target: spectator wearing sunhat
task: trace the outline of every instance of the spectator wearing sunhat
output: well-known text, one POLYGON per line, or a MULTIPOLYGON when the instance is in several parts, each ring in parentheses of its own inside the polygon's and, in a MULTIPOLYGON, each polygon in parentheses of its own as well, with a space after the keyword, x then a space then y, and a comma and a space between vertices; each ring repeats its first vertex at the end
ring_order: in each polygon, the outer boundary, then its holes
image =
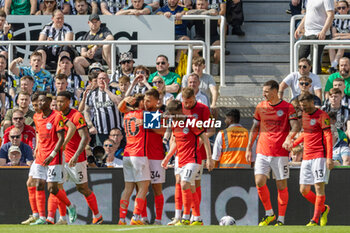
POLYGON ((8 157, 9 157, 10 162, 7 163, 6 166, 28 166, 27 164, 20 161, 22 154, 20 148, 17 146, 11 146, 9 149, 8 157))
MULTIPOLYGON (((84 45, 81 49, 81 56, 75 58, 74 63, 74 67, 79 75, 86 75, 86 70, 90 65, 91 63, 98 62, 102 63, 105 62, 108 66, 110 70, 111 66, 111 45, 84 45)), ((88 23, 90 30, 83 36, 82 40, 89 41, 102 41, 102 40, 106 41, 115 40, 110 30, 106 27, 101 25, 101 21, 99 15, 95 14, 90 14, 88 23)))
POLYGON ((120 64, 119 68, 116 70, 112 77, 111 82, 115 82, 118 83, 120 77, 125 76, 129 77, 131 81, 134 77, 133 71, 134 69, 134 63, 133 56, 131 52, 125 52, 120 54, 119 64, 120 64))

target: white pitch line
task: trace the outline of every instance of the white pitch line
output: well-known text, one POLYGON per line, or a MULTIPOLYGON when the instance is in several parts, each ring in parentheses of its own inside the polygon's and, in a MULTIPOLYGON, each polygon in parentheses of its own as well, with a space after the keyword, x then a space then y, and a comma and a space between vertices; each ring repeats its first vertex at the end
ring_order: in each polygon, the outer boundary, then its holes
POLYGON ((112 231, 129 231, 133 230, 148 229, 152 229, 159 228, 168 227, 166 226, 151 226, 147 227, 139 227, 127 228, 115 229, 112 231))

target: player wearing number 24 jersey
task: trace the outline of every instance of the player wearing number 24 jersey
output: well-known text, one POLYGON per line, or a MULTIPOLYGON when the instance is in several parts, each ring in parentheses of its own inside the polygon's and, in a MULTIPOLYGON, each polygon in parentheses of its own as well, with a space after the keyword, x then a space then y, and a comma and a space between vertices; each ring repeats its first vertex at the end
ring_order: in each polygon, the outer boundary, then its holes
POLYGON ((327 224, 327 217, 330 210, 329 206, 325 204, 325 184, 328 183, 329 171, 333 168, 332 151, 333 146, 332 143, 332 136, 329 116, 321 110, 314 107, 313 95, 309 93, 304 93, 298 97, 300 105, 303 110, 302 120, 303 132, 294 142, 292 146, 296 146, 302 142, 304 145, 303 159, 300 171, 300 191, 307 200, 315 206, 313 218, 306 226, 315 226, 319 225, 324 226, 327 224), (311 189, 311 185, 315 185, 316 195, 311 189))
POLYGON ((259 226, 266 226, 276 219, 271 203, 269 190, 266 184, 268 178, 271 170, 276 181, 276 185, 278 190, 278 217, 276 226, 283 225, 289 197, 287 185, 287 180, 289 177, 288 154, 291 147, 291 140, 300 129, 297 119, 296 113, 292 105, 278 98, 278 92, 279 86, 276 81, 272 80, 264 83, 263 90, 263 95, 266 100, 259 103, 256 108, 254 115, 254 120, 249 137, 249 140, 246 153, 246 158, 248 162, 252 162, 252 147, 257 136, 259 134, 257 146, 257 155, 254 168, 255 180, 259 197, 263 204, 265 211, 265 216, 259 224, 259 226))

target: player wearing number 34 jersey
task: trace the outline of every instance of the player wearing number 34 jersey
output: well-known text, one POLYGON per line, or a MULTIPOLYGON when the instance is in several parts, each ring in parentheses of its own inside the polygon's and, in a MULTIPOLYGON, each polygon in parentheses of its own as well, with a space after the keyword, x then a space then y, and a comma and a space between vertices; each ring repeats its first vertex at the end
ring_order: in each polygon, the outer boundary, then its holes
POLYGON ((305 198, 315 206, 313 218, 306 226, 315 226, 319 225, 324 226, 327 224, 327 216, 330 209, 328 205, 325 205, 325 184, 328 182, 329 172, 333 167, 332 152, 333 145, 332 144, 332 135, 330 125, 330 119, 328 114, 314 107, 313 97, 310 93, 306 93, 299 96, 300 105, 303 110, 302 120, 303 132, 294 142, 292 146, 296 146, 302 142, 304 145, 303 159, 300 171, 300 191, 305 198), (311 185, 315 185, 316 195, 311 189, 311 185))

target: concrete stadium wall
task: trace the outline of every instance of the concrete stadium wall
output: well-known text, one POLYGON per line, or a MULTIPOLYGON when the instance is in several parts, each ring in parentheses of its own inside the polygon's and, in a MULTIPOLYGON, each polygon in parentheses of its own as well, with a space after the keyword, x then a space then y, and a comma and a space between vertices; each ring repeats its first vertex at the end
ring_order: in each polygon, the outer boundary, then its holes
MULTIPOLYGON (((264 214, 263 207, 259 200, 254 182, 254 174, 252 169, 239 169, 221 170, 217 169, 210 173, 204 172, 202 183, 202 197, 201 212, 205 225, 218 224, 219 219, 225 215, 231 215, 236 219, 238 225, 257 225, 264 214)), ((0 224, 17 224, 28 217, 31 213, 25 184, 29 170, 24 168, 17 169, 0 169, 0 183, 1 187, 0 198, 0 224)), ((100 210, 103 215, 106 224, 116 224, 118 219, 120 197, 124 186, 122 169, 98 168, 100 169, 89 169, 90 186, 96 194, 100 210)), ((350 205, 347 199, 350 188, 350 169, 334 169, 331 173, 329 184, 326 188, 326 203, 330 205, 331 211, 328 218, 330 225, 349 225, 350 205)), ((303 225, 309 222, 313 214, 313 206, 304 199, 299 192, 299 169, 291 169, 291 176, 288 182, 289 194, 289 203, 286 216, 286 225, 303 225)), ((65 189, 71 201, 78 205, 78 219, 75 224, 86 224, 91 222, 92 215, 82 195, 76 191, 72 183, 65 183, 65 189)), ((172 169, 168 169, 164 189, 164 197, 165 201, 163 217, 163 224, 167 223, 174 215, 174 198, 175 182, 172 169)), ((277 196, 276 187, 273 180, 269 180, 268 185, 270 189, 272 203, 275 213, 277 213, 277 196)), ((152 191, 148 197, 148 217, 154 220, 154 205, 152 191)), ((128 217, 131 218, 135 195, 130 201, 128 217)))

